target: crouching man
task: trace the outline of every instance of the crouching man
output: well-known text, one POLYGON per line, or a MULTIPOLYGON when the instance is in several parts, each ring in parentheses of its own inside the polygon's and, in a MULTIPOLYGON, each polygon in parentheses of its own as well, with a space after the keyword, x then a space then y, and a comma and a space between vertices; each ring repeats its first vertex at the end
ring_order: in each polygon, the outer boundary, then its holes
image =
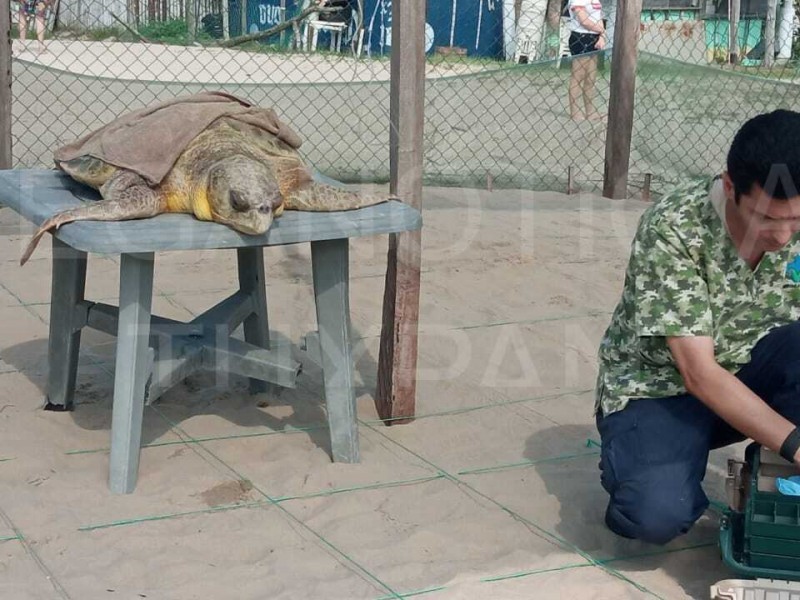
POLYGON ((800 113, 780 110, 748 120, 735 135, 727 157, 726 169, 720 176, 679 186, 644 211, 633 242, 621 297, 600 346, 595 412, 602 445, 600 465, 602 485, 610 497, 605 518, 607 526, 618 535, 661 545, 688 531, 710 504, 701 486, 710 450, 750 438, 800 465, 800 248, 800 113))

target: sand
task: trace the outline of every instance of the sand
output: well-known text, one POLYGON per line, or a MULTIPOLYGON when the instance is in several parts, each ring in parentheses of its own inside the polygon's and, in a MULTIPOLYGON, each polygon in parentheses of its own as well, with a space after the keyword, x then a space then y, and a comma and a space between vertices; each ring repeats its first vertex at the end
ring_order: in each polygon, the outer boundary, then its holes
MULTIPOLYGON (((160 82, 177 82, 197 84, 294 84, 301 83, 388 82, 390 78, 390 66, 388 56, 375 60, 342 60, 342 55, 333 55, 316 52, 293 54, 272 54, 242 51, 238 48, 218 48, 207 46, 185 46, 108 41, 82 41, 55 39, 47 41, 47 52, 39 54, 36 40, 14 40, 12 50, 16 60, 80 75, 109 79, 160 82)), ((478 72, 482 69, 475 65, 457 64, 427 65, 426 77, 443 77, 478 72)))
MULTIPOLYGON (((709 585, 730 577, 716 549, 718 514, 711 509, 688 534, 661 548, 615 537, 601 524, 606 497, 600 485, 592 408, 597 346, 620 291, 630 239, 645 203, 546 193, 425 188, 417 412, 414 423, 389 427, 377 420, 374 402, 386 244, 385 236, 355 240, 351 243, 351 306, 362 461, 351 466, 331 462, 320 371, 298 347, 303 336, 315 328, 309 248, 293 246, 265 251, 272 338, 293 345, 293 353, 306 364, 297 389, 250 396, 239 378, 192 377, 146 409, 139 480, 134 494, 115 496, 106 487, 115 338, 89 330, 84 332, 74 413, 45 412, 50 273, 49 244, 45 243, 23 269, 16 261, 32 229, 7 208, 0 211, 0 551, 0 598, 18 600, 53 598, 183 600, 422 598, 440 599, 527 598, 708 598, 709 585)), ((164 253, 157 256, 154 312, 186 321, 232 291, 235 284, 235 256, 226 251, 164 253)), ((116 303, 119 267, 114 257, 90 256, 87 298, 116 303)), ((725 460, 741 448, 713 452, 705 487, 712 499, 724 498, 725 460)))

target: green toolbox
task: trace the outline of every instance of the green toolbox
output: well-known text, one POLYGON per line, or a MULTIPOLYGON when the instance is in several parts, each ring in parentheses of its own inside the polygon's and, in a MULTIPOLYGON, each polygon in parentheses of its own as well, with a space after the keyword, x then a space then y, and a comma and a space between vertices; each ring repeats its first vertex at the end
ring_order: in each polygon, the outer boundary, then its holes
POLYGON ((729 507, 723 515, 720 524, 720 548, 724 563, 741 577, 793 581, 800 581, 800 496, 786 495, 779 492, 776 486, 776 479, 800 475, 800 470, 777 454, 753 442, 746 448, 744 462, 729 460, 727 487, 729 507))

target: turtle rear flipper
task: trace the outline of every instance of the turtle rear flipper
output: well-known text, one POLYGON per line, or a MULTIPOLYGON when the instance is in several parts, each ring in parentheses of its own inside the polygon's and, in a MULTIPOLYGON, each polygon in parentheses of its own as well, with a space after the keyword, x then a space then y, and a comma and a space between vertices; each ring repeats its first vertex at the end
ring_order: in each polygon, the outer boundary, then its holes
POLYGON ((354 192, 324 184, 312 182, 301 186, 287 193, 284 200, 286 210, 317 211, 321 212, 351 210, 382 203, 394 199, 388 195, 366 194, 354 192))
POLYGON ((137 175, 130 172, 119 172, 101 188, 101 194, 107 199, 87 203, 82 206, 60 212, 43 222, 30 241, 21 258, 20 265, 24 265, 33 253, 43 235, 49 231, 56 230, 62 225, 81 220, 119 221, 150 217, 164 212, 166 202, 137 175))

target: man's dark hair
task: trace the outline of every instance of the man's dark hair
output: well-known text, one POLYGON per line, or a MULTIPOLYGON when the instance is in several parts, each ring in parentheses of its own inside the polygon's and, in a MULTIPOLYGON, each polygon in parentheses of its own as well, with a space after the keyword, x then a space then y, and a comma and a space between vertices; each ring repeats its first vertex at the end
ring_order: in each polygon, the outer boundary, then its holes
POLYGON ((734 186, 735 199, 738 204, 741 195, 749 193, 756 182, 772 198, 787 199, 798 195, 798 182, 800 182, 800 113, 784 109, 781 109, 759 115, 745 122, 734 137, 727 158, 727 170, 734 186))

